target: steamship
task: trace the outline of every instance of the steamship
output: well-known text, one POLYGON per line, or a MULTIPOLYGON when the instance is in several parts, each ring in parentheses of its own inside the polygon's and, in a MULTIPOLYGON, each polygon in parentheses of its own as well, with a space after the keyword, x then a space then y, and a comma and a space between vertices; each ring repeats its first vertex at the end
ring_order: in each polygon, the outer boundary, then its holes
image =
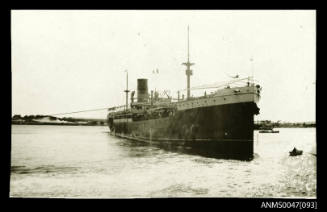
POLYGON ((148 79, 137 79, 137 98, 134 98, 136 91, 132 91, 130 97, 132 103, 128 104, 128 73, 127 73, 126 104, 121 106, 113 107, 108 109, 107 121, 111 134, 115 136, 128 139, 132 142, 139 141, 171 150, 180 150, 188 153, 217 158, 226 158, 246 160, 251 160, 253 157, 253 145, 254 115, 259 114, 259 109, 256 103, 259 101, 261 88, 251 77, 240 79, 235 79, 229 82, 212 87, 215 90, 209 94, 204 93, 204 95, 195 97, 191 96, 190 78, 193 72, 190 68, 195 63, 191 63, 189 59, 189 29, 188 32, 188 47, 187 62, 182 64, 186 66, 187 85, 186 94, 186 98, 180 98, 180 94, 178 91, 178 99, 173 99, 170 95, 160 96, 158 91, 148 90, 148 79))

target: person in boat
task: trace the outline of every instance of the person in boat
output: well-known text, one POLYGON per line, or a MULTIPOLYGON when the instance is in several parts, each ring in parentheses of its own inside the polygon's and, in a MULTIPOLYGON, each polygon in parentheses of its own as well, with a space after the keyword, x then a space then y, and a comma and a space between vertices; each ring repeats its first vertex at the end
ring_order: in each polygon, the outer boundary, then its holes
POLYGON ((289 152, 291 156, 301 155, 302 154, 302 150, 299 150, 294 147, 292 151, 290 152, 289 152))

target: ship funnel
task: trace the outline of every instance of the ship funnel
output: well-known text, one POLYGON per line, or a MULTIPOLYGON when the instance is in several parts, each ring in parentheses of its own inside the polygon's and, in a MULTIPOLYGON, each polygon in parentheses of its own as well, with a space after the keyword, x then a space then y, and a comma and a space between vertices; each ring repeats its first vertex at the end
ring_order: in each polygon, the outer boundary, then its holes
POLYGON ((149 80, 146 79, 137 79, 137 102, 148 102, 148 85, 147 81, 149 80))

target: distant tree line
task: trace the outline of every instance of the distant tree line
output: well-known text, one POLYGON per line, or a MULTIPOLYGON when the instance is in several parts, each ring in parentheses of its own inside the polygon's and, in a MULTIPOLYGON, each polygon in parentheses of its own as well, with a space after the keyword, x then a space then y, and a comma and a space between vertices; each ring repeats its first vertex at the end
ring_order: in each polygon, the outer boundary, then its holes
POLYGON ((59 120, 61 119, 56 117, 44 115, 27 115, 23 116, 19 115, 14 115, 12 118, 12 120, 19 120, 17 119, 28 120, 39 119, 47 117, 49 117, 50 120, 55 120, 59 119, 59 120))
POLYGON ((19 115, 14 115, 12 118, 12 123, 15 124, 44 124, 46 123, 42 122, 35 121, 36 119, 49 118, 50 121, 54 121, 58 120, 61 121, 65 121, 68 123, 57 123, 55 124, 64 125, 93 125, 104 125, 106 124, 105 121, 98 121, 85 119, 81 119, 69 117, 65 117, 61 118, 56 117, 47 115, 27 115, 23 116, 19 115))

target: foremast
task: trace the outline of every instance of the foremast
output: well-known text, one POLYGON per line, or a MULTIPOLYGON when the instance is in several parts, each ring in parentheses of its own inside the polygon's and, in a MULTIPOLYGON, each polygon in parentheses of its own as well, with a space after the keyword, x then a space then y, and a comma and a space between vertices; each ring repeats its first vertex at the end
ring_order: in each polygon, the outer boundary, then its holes
POLYGON ((184 65, 188 68, 186 69, 187 83, 187 99, 191 98, 190 97, 190 77, 193 73, 193 71, 189 68, 193 65, 195 64, 193 63, 191 63, 189 59, 189 25, 188 28, 188 48, 187 61, 186 63, 182 63, 182 65, 184 65))

